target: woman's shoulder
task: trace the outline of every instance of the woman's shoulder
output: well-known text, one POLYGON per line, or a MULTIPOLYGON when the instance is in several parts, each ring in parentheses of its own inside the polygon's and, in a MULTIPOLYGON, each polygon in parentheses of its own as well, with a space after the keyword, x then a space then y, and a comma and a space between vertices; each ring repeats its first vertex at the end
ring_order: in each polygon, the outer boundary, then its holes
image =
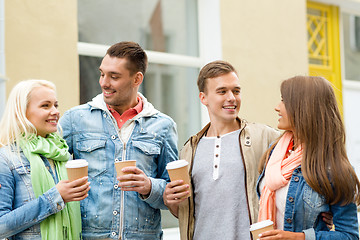
POLYGON ((21 157, 23 154, 21 150, 16 147, 16 145, 8 145, 0 147, 0 162, 4 162, 8 164, 20 161, 21 157))
POLYGON ((12 147, 8 145, 4 145, 6 146, 1 146, 0 149, 0 157, 6 157, 13 154, 13 147, 12 147))

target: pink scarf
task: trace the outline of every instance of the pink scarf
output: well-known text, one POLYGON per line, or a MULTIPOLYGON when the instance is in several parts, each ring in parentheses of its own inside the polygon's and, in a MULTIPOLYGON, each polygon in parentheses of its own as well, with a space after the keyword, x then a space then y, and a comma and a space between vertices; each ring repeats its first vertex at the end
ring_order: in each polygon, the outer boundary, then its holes
POLYGON ((301 164, 302 154, 302 146, 297 147, 297 149, 290 154, 287 158, 285 158, 287 151, 289 145, 293 138, 293 134, 290 132, 286 132, 280 139, 273 151, 266 167, 265 172, 265 185, 261 192, 260 204, 258 221, 261 221, 269 219, 273 221, 276 226, 276 212, 275 195, 275 191, 287 185, 290 179, 295 168, 296 168, 301 164))

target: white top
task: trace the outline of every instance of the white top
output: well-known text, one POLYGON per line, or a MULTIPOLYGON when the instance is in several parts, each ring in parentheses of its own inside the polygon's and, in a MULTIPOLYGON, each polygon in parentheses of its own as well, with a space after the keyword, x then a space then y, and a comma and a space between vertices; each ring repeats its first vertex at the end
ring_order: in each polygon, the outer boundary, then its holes
POLYGON ((243 162, 241 158, 239 142, 239 130, 217 137, 202 137, 198 144, 193 162, 192 177, 194 193, 195 211, 194 235, 193 240, 225 239, 238 240, 250 240, 250 222, 245 187, 245 171, 243 162))
POLYGON ((277 212, 276 213, 276 223, 277 229, 283 230, 284 228, 284 219, 286 204, 286 200, 289 187, 290 183, 290 180, 287 185, 277 190, 276 189, 275 195, 277 212))
MULTIPOLYGON (((289 181, 286 186, 283 187, 275 191, 275 195, 276 213, 276 228, 282 230, 283 230, 284 224, 284 219, 286 204, 286 199, 288 191, 289 185, 290 185, 290 181, 289 181)), ((265 178, 262 178, 259 184, 260 191, 261 190, 262 190, 265 184, 265 178)))

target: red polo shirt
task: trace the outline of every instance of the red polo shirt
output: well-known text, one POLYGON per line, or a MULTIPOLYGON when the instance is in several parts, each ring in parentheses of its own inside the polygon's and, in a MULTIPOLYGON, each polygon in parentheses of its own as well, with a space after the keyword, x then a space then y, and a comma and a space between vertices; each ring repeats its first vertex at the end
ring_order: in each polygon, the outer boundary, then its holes
POLYGON ((107 106, 109 110, 115 119, 116 119, 118 127, 121 128, 126 121, 131 119, 141 112, 143 108, 143 102, 140 96, 137 97, 138 102, 136 106, 127 110, 121 115, 116 111, 113 109, 108 105, 107 106))

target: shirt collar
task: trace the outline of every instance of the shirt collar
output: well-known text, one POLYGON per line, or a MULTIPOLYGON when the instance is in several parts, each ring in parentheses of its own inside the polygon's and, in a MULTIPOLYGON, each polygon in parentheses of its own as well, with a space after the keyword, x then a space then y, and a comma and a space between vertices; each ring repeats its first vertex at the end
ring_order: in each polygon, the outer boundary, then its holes
MULTIPOLYGON (((137 114, 141 112, 143 108, 143 101, 141 97, 139 96, 137 96, 138 103, 137 104, 137 105, 132 108, 131 108, 127 110, 123 112, 125 112, 129 110, 135 110, 137 114)), ((106 105, 108 109, 111 113, 115 112, 117 111, 112 108, 107 104, 106 105)))

